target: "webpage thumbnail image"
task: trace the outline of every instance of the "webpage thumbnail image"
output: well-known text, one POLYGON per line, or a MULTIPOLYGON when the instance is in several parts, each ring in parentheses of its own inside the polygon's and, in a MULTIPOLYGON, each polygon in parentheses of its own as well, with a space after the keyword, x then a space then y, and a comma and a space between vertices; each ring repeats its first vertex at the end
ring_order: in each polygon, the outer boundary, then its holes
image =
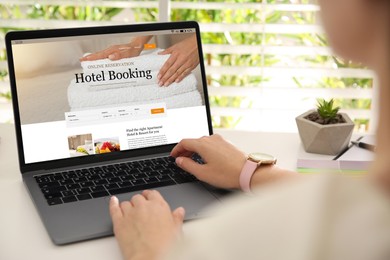
POLYGON ((94 140, 92 138, 92 134, 83 134, 79 135, 73 135, 68 137, 69 153, 70 157, 74 157, 98 154, 108 153, 120 151, 120 145, 118 137, 105 138, 101 138, 94 140))

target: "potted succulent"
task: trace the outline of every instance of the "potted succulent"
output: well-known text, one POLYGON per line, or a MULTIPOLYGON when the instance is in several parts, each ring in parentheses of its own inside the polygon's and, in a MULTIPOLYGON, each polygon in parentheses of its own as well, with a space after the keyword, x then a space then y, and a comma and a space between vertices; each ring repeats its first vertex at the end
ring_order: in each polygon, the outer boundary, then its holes
POLYGON ((348 145, 354 128, 354 122, 344 113, 339 113, 339 107, 334 107, 334 100, 327 101, 323 100, 318 100, 317 110, 311 110, 297 117, 296 121, 300 137, 306 152, 332 155, 336 155, 348 145))

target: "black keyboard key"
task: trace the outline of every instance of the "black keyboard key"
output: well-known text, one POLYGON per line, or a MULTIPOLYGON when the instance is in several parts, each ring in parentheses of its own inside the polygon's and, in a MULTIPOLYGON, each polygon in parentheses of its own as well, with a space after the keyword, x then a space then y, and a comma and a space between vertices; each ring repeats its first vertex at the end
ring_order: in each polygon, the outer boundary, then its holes
POLYGON ((79 183, 82 188, 91 187, 91 186, 95 186, 95 184, 91 181, 87 181, 89 182, 85 182, 79 183))
POLYGON ((105 188, 101 185, 97 186, 94 186, 89 188, 92 192, 105 191, 105 188))
POLYGON ((67 191, 63 191, 61 192, 64 198, 65 197, 75 195, 77 194, 76 190, 65 190, 67 191))
POLYGON ((105 196, 109 196, 109 193, 106 191, 100 191, 98 192, 94 192, 90 194, 93 198, 103 197, 105 196))
POLYGON ((114 189, 120 187, 115 183, 111 183, 113 184, 105 184, 104 187, 108 190, 114 189))
POLYGON ((72 179, 68 179, 64 180, 60 180, 59 182, 61 185, 65 185, 72 184, 74 183, 72 179))
POLYGON ((153 171, 163 170, 166 168, 162 165, 157 165, 153 167, 152 166, 153 171))
POLYGON ((37 176, 35 177, 40 178, 49 178, 54 176, 54 173, 48 173, 50 174, 45 174, 37 176))
POLYGON ((180 168, 176 167, 173 167, 169 169, 171 172, 178 173, 187 173, 185 171, 180 168))
POLYGON ((146 173, 148 177, 155 177, 160 175, 160 173, 156 172, 149 172, 147 173, 146 173))
POLYGON ((61 193, 59 192, 55 193, 47 194, 44 195, 46 199, 60 198, 63 197, 61 193))
POLYGON ((150 167, 144 167, 141 169, 139 170, 143 173, 147 173, 148 172, 155 171, 150 167))
POLYGON ((104 173, 104 170, 102 169, 96 169, 98 170, 94 170, 94 174, 99 174, 104 173))
POLYGON ((166 162, 164 158, 165 157, 160 157, 162 158, 155 158, 154 160, 155 164, 162 164, 166 162))
POLYGON ((95 175, 88 176, 86 177, 87 181, 93 181, 101 179, 99 175, 97 174, 93 174, 95 175))
POLYGON ((154 166, 154 163, 150 160, 145 160, 139 163, 145 167, 148 166, 154 166))
POLYGON ((39 186, 41 189, 48 188, 52 188, 60 186, 60 183, 58 181, 54 181, 52 182, 44 183, 40 183, 39 186))
POLYGON ((171 173, 171 170, 169 169, 166 169, 158 171, 161 175, 167 175, 171 173))
POLYGON ((110 193, 110 195, 115 195, 124 193, 131 192, 139 190, 140 189, 134 189, 134 187, 133 186, 130 186, 126 187, 115 189, 109 191, 110 193))
POLYGON ((79 175, 77 176, 83 177, 91 175, 91 169, 81 169, 81 172, 77 174, 79 175))
POLYGON ((129 163, 128 164, 129 168, 138 168, 142 167, 140 163, 136 161, 134 161, 129 163))
POLYGON ((69 190, 73 190, 74 189, 81 188, 80 184, 76 183, 72 184, 65 185, 65 187, 69 190))
POLYGON ((69 175, 68 177, 68 174, 64 174, 63 177, 64 180, 71 179, 69 175))
POLYGON ((131 186, 133 186, 131 182, 129 181, 123 181, 125 182, 121 182, 117 183, 120 188, 131 186))
POLYGON ((179 184, 191 182, 195 181, 193 179, 182 176, 180 175, 176 175, 178 176, 171 176, 172 179, 179 184))
POLYGON ((82 195, 78 195, 76 196, 79 201, 84 200, 91 199, 92 198, 90 194, 80 194, 82 195))
POLYGON ((116 169, 114 169, 109 173, 113 174, 114 178, 118 172, 118 170, 116 169))
POLYGON ((77 191, 78 194, 84 194, 92 192, 91 191, 91 189, 89 188, 82 188, 74 190, 77 191))
POLYGON ((167 156, 169 157, 166 157, 166 161, 170 163, 174 163, 176 160, 176 158, 171 156, 167 156))
POLYGON ((164 166, 168 169, 176 168, 179 166, 175 165, 177 164, 173 162, 172 164, 171 162, 167 164, 164 166))
POLYGON ((159 182, 159 180, 155 177, 146 177, 148 178, 144 178, 144 180, 146 183, 150 183, 159 182))
POLYGON ((130 175, 126 176, 122 176, 120 177, 122 181, 129 181, 135 179, 130 175))
POLYGON ((62 200, 65 204, 66 203, 77 201, 77 198, 74 196, 70 196, 62 198, 62 200))
POLYGON ((112 178, 110 177, 115 177, 114 174, 110 173, 103 173, 99 175, 101 176, 100 177, 103 179, 112 178))
POLYGON ((63 176, 61 175, 55 175, 55 177, 54 175, 52 179, 56 181, 63 180, 63 176))
POLYGON ((138 180, 133 180, 131 181, 134 186, 145 184, 145 181, 142 179, 136 179, 138 180))
POLYGON ((127 173, 131 175, 134 174, 140 173, 140 171, 136 168, 132 168, 134 169, 126 170, 127 173))
POLYGON ((117 172, 122 171, 126 169, 128 169, 128 167, 118 164, 116 165, 115 166, 115 167, 117 171, 117 172))
POLYGON ((137 173, 139 174, 134 174, 132 175, 134 179, 142 179, 148 177, 145 173, 137 173))
POLYGON ((61 204, 63 203, 61 199, 59 198, 54 198, 52 199, 48 199, 47 201, 50 206, 54 205, 61 204))
POLYGON ((131 164, 127 163, 121 163, 120 165, 121 169, 126 170, 130 169, 129 165, 131 164))
POLYGON ((79 178, 75 178, 72 180, 76 183, 84 182, 88 181, 86 177, 77 177, 79 178))
POLYGON ((122 176, 127 176, 128 174, 125 170, 122 170, 118 171, 116 174, 115 172, 115 176, 119 177, 122 176))
POLYGON ((118 177, 112 177, 114 178, 109 178, 107 179, 108 183, 116 183, 121 181, 122 180, 118 177))
POLYGON ((67 174, 66 176, 71 179, 77 178, 79 176, 74 172, 67 174))
POLYGON ((43 176, 38 176, 36 177, 36 181, 38 184, 42 184, 47 183, 52 181, 50 177, 48 177, 45 175, 43 176))
POLYGON ((175 185, 176 183, 172 180, 168 181, 160 182, 145 184, 137 186, 131 186, 122 188, 114 189, 109 191, 111 195, 113 195, 130 192, 138 191, 147 189, 151 189, 166 186, 175 185))
POLYGON ((96 180, 94 181, 95 185, 100 185, 107 184, 108 183, 106 179, 98 179, 100 180, 96 180))
POLYGON ((108 169, 105 165, 103 168, 102 166, 103 173, 110 173, 111 171, 111 169, 108 169))
POLYGON ((165 181, 170 180, 172 179, 168 176, 170 175, 160 175, 156 177, 159 181, 165 181))
POLYGON ((65 191, 66 189, 67 188, 63 186, 59 186, 59 187, 52 188, 48 188, 42 189, 42 192, 45 194, 49 194, 60 193, 61 191, 65 191))

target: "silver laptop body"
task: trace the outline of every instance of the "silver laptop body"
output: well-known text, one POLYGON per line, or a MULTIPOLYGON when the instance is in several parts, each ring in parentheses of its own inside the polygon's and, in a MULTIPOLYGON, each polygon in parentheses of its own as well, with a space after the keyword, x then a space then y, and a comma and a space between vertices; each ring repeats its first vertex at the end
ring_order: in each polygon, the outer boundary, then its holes
POLYGON ((182 205, 186 210, 186 220, 202 217, 202 209, 214 202, 218 202, 223 193, 195 180, 179 170, 168 169, 173 160, 167 156, 176 143, 183 138, 195 138, 212 134, 211 122, 199 28, 197 22, 178 22, 99 27, 9 32, 6 36, 6 43, 13 103, 20 169, 24 183, 52 241, 58 245, 112 235, 112 225, 108 209, 109 197, 114 194, 121 200, 127 200, 144 189, 152 188, 159 190, 173 209, 182 205), (180 82, 159 88, 157 76, 160 68, 170 56, 159 53, 173 45, 190 40, 198 49, 199 65, 180 82), (103 58, 91 61, 81 59, 86 55, 115 47, 120 52, 128 51, 131 42, 145 36, 148 40, 139 46, 143 51, 136 55, 114 60, 103 58), (177 174, 182 178, 176 181, 177 174))

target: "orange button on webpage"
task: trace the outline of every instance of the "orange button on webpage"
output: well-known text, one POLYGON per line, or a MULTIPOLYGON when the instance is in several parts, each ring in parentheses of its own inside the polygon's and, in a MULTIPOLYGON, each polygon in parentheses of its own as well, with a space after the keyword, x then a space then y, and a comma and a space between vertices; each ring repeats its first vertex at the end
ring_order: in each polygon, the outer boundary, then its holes
POLYGON ((151 109, 151 114, 159 114, 164 113, 165 109, 164 111, 164 108, 153 108, 155 109, 151 109))
POLYGON ((153 49, 157 48, 156 47, 156 44, 144 44, 144 50, 153 49))

